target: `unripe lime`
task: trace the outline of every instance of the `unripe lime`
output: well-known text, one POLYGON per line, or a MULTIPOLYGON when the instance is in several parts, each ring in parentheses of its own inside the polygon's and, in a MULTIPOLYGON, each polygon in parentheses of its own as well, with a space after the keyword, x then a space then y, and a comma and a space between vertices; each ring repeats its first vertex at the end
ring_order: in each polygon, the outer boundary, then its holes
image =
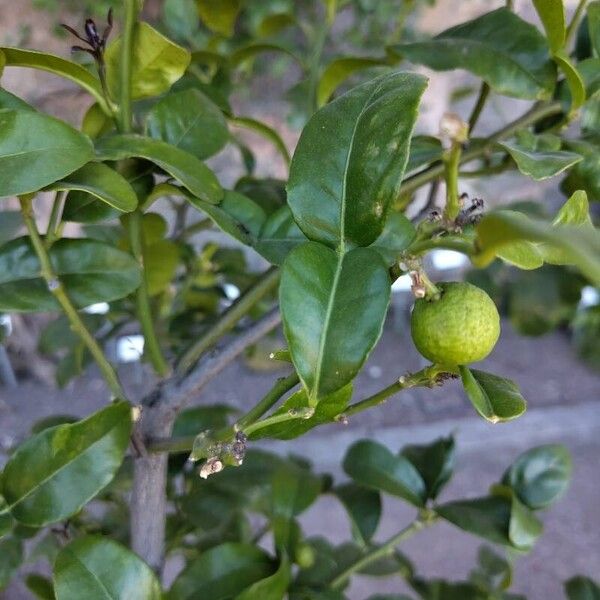
POLYGON ((313 549, 309 544, 302 542, 296 546, 295 551, 295 561, 301 568, 305 569, 309 568, 313 566, 315 562, 315 553, 313 549))
POLYGON ((500 320, 498 311, 492 299, 480 288, 465 282, 436 283, 441 293, 439 299, 416 299, 411 318, 411 329, 413 341, 419 352, 434 363, 446 366, 466 365, 483 359, 489 354, 497 342, 500 332, 500 320))

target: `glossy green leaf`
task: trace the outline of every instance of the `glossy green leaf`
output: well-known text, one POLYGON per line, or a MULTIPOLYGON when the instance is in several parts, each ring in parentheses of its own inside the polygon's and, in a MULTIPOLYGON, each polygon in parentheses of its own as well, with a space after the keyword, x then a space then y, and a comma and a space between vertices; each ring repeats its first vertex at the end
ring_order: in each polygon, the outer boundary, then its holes
POLYGON ((536 244, 523 240, 517 240, 503 246, 496 251, 496 256, 505 262, 524 270, 532 270, 537 269, 544 264, 544 257, 541 251, 536 244))
POLYGON ((569 600, 600 600, 600 586, 590 578, 582 576, 575 576, 567 581, 565 584, 565 591, 569 600))
POLYGON ((343 255, 315 242, 308 242, 290 252, 283 266, 280 288, 280 302, 285 334, 295 367, 308 393, 311 406, 315 406, 319 400, 342 388, 356 376, 381 334, 390 296, 390 278, 384 263, 375 251, 367 248, 357 248, 343 255))
POLYGON ((384 446, 372 441, 364 440, 356 443, 348 450, 343 463, 344 471, 356 482, 367 487, 398 496, 417 506, 423 506, 427 495, 425 483, 417 470, 407 458, 401 455, 394 455, 384 446))
POLYGON ((120 466, 127 448, 132 425, 130 404, 126 402, 116 402, 77 423, 61 425, 47 429, 29 439, 17 449, 6 464, 0 484, 2 493, 10 507, 11 513, 21 524, 38 527, 63 520, 75 513, 109 483, 120 466))
POLYGON ((159 139, 188 152, 201 159, 205 159, 219 152, 225 145, 229 138, 229 134, 226 121, 221 110, 206 96, 196 89, 188 89, 182 91, 170 93, 153 106, 147 116, 146 125, 148 135, 155 139, 159 139))
POLYGON ((416 118, 419 102, 427 81, 421 76, 408 73, 392 73, 374 79, 355 88, 319 110, 304 128, 292 161, 288 186, 288 201, 298 225, 309 238, 335 247, 345 243, 367 246, 376 240, 383 230, 389 204, 397 194, 408 157, 410 139, 416 118))
MULTIPOLYGON (((0 87, 0 110, 17 110, 26 111, 28 110, 35 111, 36 109, 23 100, 17 96, 0 87)), ((1 55, 1 49, 0 51, 0 57, 1 55)))
POLYGON ((532 509, 540 509, 549 506, 566 491, 571 476, 572 464, 570 454, 564 446, 558 445, 544 445, 527 451, 519 456, 505 473, 502 480, 503 484, 511 487, 523 504, 532 509))
POLYGON ((358 71, 374 67, 388 64, 387 58, 351 57, 342 57, 335 60, 328 64, 320 78, 317 89, 317 103, 318 107, 325 105, 339 86, 352 75, 358 71))
POLYGON ((281 265, 289 253, 295 248, 307 240, 293 218, 291 211, 287 205, 281 207, 270 215, 265 222, 261 230, 259 238, 254 248, 265 258, 270 262, 277 265, 281 265))
POLYGON ((381 494, 376 490, 370 489, 354 483, 348 483, 334 488, 333 492, 343 505, 348 513, 352 523, 355 534, 362 544, 367 544, 371 539, 375 533, 380 521, 382 509, 381 494))
POLYGON ((7 586, 21 564, 24 558, 23 545, 22 541, 14 537, 7 537, 0 540, 0 590, 7 586))
POLYGON ((87 193, 76 191, 72 191, 67 196, 64 206, 62 216, 62 220, 66 222, 71 222, 91 224, 117 219, 121 213, 106 203, 87 193))
POLYGON ((402 455, 408 459, 414 466, 420 474, 425 483, 428 498, 435 500, 443 488, 450 479, 453 473, 455 465, 455 445, 453 436, 446 438, 441 438, 427 445, 411 445, 407 446, 402 449, 402 455))
POLYGON ((167 600, 193 600, 197 598, 209 598, 213 600, 226 600, 237 595, 253 584, 272 575, 275 571, 275 566, 271 558, 263 551, 257 547, 239 543, 225 543, 206 551, 190 563, 177 578, 167 596, 167 600))
POLYGON ((226 37, 231 37, 234 32, 234 28, 241 5, 240 0, 197 0, 197 6, 201 18, 208 28, 214 32, 222 35, 226 37))
POLYGON ((285 597, 291 578, 291 571, 289 561, 284 555, 276 572, 272 575, 253 584, 236 597, 236 600, 280 600, 285 597))
MULTIPOLYGON (((119 250, 108 244, 90 239, 73 239, 63 238, 52 245, 49 252, 51 261, 60 280, 70 298, 77 307, 83 307, 100 302, 109 302, 126 296, 133 292, 140 284, 140 268, 136 261, 128 254, 119 250)), ((28 238, 23 236, 0 247, 0 310, 44 312, 59 309, 59 305, 40 275, 40 263, 28 238)))
MULTIPOLYGON (((191 56, 189 51, 174 43, 153 28, 147 23, 141 22, 136 25, 133 48, 131 92, 133 100, 155 96, 164 93, 178 80, 182 77, 190 62, 191 56)), ((108 86, 114 98, 120 98, 120 88, 121 36, 109 44, 105 53, 106 70, 108 86)))
POLYGON ((275 147, 287 166, 290 164, 290 156, 286 145, 275 129, 270 127, 264 123, 251 118, 237 116, 239 117, 231 117, 230 122, 236 126, 248 129, 258 134, 268 141, 272 143, 275 147))
POLYGON ((151 161, 180 182, 193 194, 204 201, 216 204, 223 198, 223 191, 215 175, 206 165, 193 155, 163 141, 133 134, 116 135, 99 140, 96 146, 96 154, 103 160, 119 160, 134 157, 139 157, 151 161))
POLYGON ((137 206, 137 195, 125 178, 116 171, 102 163, 90 162, 67 177, 45 188, 48 191, 65 191, 76 190, 90 194, 114 208, 123 212, 132 212, 137 206))
POLYGON ((583 80, 575 65, 571 61, 567 53, 563 51, 554 54, 554 59, 565 76, 571 96, 570 112, 577 111, 584 103, 586 99, 586 88, 583 80))
POLYGON ((563 0, 533 0, 533 3, 543 25, 550 48, 553 53, 560 51, 564 47, 566 35, 566 21, 564 4, 563 0))
POLYGON ((583 159, 582 156, 573 152, 563 151, 530 151, 513 142, 503 142, 499 144, 508 151, 522 173, 536 180, 543 180, 554 176, 564 171, 583 159))
MULTIPOLYGON (((262 428, 250 436, 252 439, 271 438, 288 440, 301 436, 313 428, 323 424, 334 422, 347 406, 352 394, 352 385, 348 384, 339 390, 321 399, 316 407, 313 415, 307 419, 296 419, 262 428)), ((309 403, 306 390, 302 389, 292 394, 272 415, 282 415, 294 411, 309 408, 309 403)))
POLYGON ((54 565, 54 580, 56 600, 77 600, 84 598, 91 600, 126 599, 137 600, 158 600, 162 597, 160 585, 154 573, 139 557, 116 542, 100 536, 87 536, 76 539, 59 552, 54 565))
POLYGON ((546 40, 537 29, 506 8, 500 8, 475 19, 444 31, 430 41, 418 42, 393 46, 392 51, 414 62, 422 64, 436 70, 466 69, 487 82, 494 91, 505 95, 526 99, 550 98, 553 90, 556 76, 554 67, 549 58, 546 40))
POLYGON ((6 61, 6 66, 32 68, 52 73, 72 81, 92 95, 106 113, 110 113, 99 79, 81 65, 52 54, 25 49, 4 47, 0 49, 6 61))
POLYGON ((526 403, 515 383, 510 380, 485 372, 461 366, 460 371, 462 382, 466 393, 478 413, 487 420, 493 423, 503 422, 516 418, 526 411, 526 403))
POLYGON ((382 232, 380 236, 369 247, 378 252, 389 267, 397 262, 400 255, 410 244, 414 239, 416 235, 416 231, 415 227, 412 223, 404 214, 398 212, 394 212, 389 214, 382 232))
POLYGON ((70 174, 93 158, 92 146, 89 139, 65 123, 52 117, 31 111, 2 110, 0 114, 0 197, 19 195, 37 191, 47 185, 70 174))

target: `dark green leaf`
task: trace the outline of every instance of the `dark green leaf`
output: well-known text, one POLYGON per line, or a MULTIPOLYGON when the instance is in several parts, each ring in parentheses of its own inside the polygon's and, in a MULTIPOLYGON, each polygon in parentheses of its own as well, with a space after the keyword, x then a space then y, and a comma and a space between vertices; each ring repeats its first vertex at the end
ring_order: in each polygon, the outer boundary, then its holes
MULTIPOLYGON (((334 422, 337 417, 342 414, 348 403, 352 394, 352 385, 348 384, 336 392, 321 399, 316 407, 313 415, 307 419, 296 419, 262 428, 250 436, 252 439, 271 438, 289 440, 303 435, 314 427, 324 424, 334 422)), ((272 415, 278 415, 308 408, 309 404, 306 390, 301 389, 290 396, 272 415)))
POLYGON ((523 414, 526 409, 526 403, 515 383, 510 380, 485 372, 461 366, 460 371, 462 381, 465 391, 478 413, 488 421, 495 423, 511 420, 523 414))
POLYGON ((134 190, 124 177, 114 170, 102 163, 90 162, 67 177, 45 188, 46 191, 57 191, 62 190, 66 191, 75 190, 87 193, 120 211, 131 212, 137 207, 137 197, 134 190))
MULTIPOLYGON (((134 100, 155 96, 167 91, 175 81, 181 78, 189 65, 191 56, 189 51, 172 42, 145 22, 139 22, 136 27, 133 47, 131 93, 134 100)), ((114 98, 120 98, 120 89, 121 37, 114 40, 107 48, 105 54, 107 81, 111 92, 114 98)))
POLYGON ((198 598, 206 598, 212 600, 226 600, 240 593, 251 585, 272 575, 275 571, 275 566, 271 558, 260 549, 256 547, 238 543, 225 543, 203 553, 188 565, 175 581, 167 596, 168 600, 192 600, 198 598))
POLYGON ((512 582, 512 566, 505 558, 497 554, 487 546, 483 546, 479 549, 478 556, 478 565, 476 569, 471 572, 470 577, 471 581, 483 589, 496 590, 505 590, 509 588, 512 582))
POLYGON ((7 537, 0 540, 0 590, 6 587, 23 561, 23 548, 22 541, 14 537, 7 537))
POLYGON ((585 310, 579 311, 572 323, 573 333, 573 342, 577 350, 578 354, 588 365, 597 370, 600 370, 600 345, 597 343, 600 338, 600 306, 596 305, 585 310))
POLYGON ((427 495, 424 481, 420 474, 408 459, 401 455, 395 456, 384 446, 372 441, 363 440, 356 443, 349 449, 345 457, 343 465, 345 472, 359 484, 400 497, 417 506, 423 506, 427 495))
MULTIPOLYGON (((9 110, 15 110, 26 111, 28 110, 35 111, 35 108, 17 96, 13 94, 2 88, 0 88, 0 110, 8 109, 9 110)), ((0 57, 1 55, 1 49, 0 51, 0 57)), ((0 62, 1 65, 1 59, 0 62)))
POLYGON ((508 151, 522 173, 538 181, 555 176, 569 168, 583 159, 582 156, 572 152, 564 151, 549 151, 533 152, 521 147, 516 143, 503 142, 500 145, 508 151))
POLYGON ((410 141, 420 99, 427 81, 419 75, 404 73, 393 73, 376 78, 352 90, 321 109, 313 116, 303 131, 292 161, 288 186, 288 201, 298 225, 309 238, 336 247, 346 243, 367 246, 376 240, 383 230, 389 204, 397 194, 407 161, 410 141))
POLYGON ((355 534, 364 546, 370 541, 378 526, 382 512, 381 497, 379 492, 353 483, 349 483, 336 487, 333 491, 334 493, 345 507, 351 519, 355 534))
POLYGON ((277 265, 281 265, 289 253, 296 247, 306 241, 306 238, 296 223, 288 206, 287 205, 279 208, 268 217, 261 230, 259 239, 254 246, 259 253, 270 262, 277 265))
POLYGON ((20 211, 0 211, 0 245, 14 238, 19 231, 23 226, 23 220, 20 211))
POLYGON ((162 9, 162 17, 164 22, 170 33, 179 39, 187 41, 191 40, 199 27, 199 14, 194 0, 165 0, 162 9))
POLYGON ((465 582, 450 582, 440 579, 435 579, 427 580, 419 578, 414 578, 410 583, 413 588, 423 600, 488 600, 489 595, 472 584, 465 582))
POLYGON ((160 600, 162 596, 160 585, 153 571, 136 555, 116 542, 100 536, 86 536, 77 539, 66 546, 60 551, 54 564, 54 580, 56 600, 106 600, 110 599, 147 600, 160 600))
MULTIPOLYGON (((71 239, 63 238, 52 245, 49 253, 51 261, 58 276, 67 293, 76 306, 83 307, 100 302, 107 302, 127 296, 140 285, 140 267, 130 255, 102 242, 89 239, 71 239)), ((19 238, 6 244, 0 248, 0 310, 27 311, 49 311, 58 309, 59 305, 40 275, 40 265, 29 238, 19 238)))
POLYGON ((591 43, 597 55, 600 56, 600 2, 596 0, 588 4, 587 11, 589 34, 591 43))
POLYGON ((560 445, 544 445, 530 450, 520 455, 503 476, 502 483, 511 487, 523 504, 532 509, 544 508, 550 505, 565 492, 568 486, 572 469, 572 464, 570 456, 566 448, 560 445))
POLYGON ((276 572, 272 575, 253 584, 236 597, 236 600, 280 600, 285 597, 291 577, 290 565, 288 559, 284 556, 276 572))
POLYGON ((280 301, 285 333, 293 361, 301 380, 308 391, 311 407, 319 400, 342 388, 355 377, 380 336, 389 301, 390 291, 390 279, 384 263, 375 251, 367 248, 357 248, 344 255, 318 243, 308 242, 294 249, 288 256, 283 266, 280 290, 280 301))
POLYGON ((453 436, 446 438, 441 438, 427 445, 410 445, 403 448, 402 453, 415 467, 425 482, 428 498, 435 499, 439 494, 441 490, 450 479, 453 473, 455 462, 455 445, 453 436))
POLYGON ((482 78, 498 93, 525 99, 549 98, 553 91, 556 77, 554 66, 549 59, 547 42, 538 30, 508 9, 501 8, 445 31, 429 41, 392 46, 393 51, 414 62, 424 64, 436 70, 465 69, 482 78))
POLYGON ((26 586, 33 595, 40 600, 55 600, 54 588, 51 580, 37 574, 31 574, 26 577, 25 582, 26 586))
POLYGON ((230 122, 234 125, 248 129, 258 134, 273 144, 283 159, 286 166, 289 166, 290 162, 289 152, 285 143, 276 130, 261 122, 251 118, 238 116, 230 118, 230 122))
POLYGON ((92 147, 89 139, 65 123, 52 117, 31 111, 1 110, 0 115, 0 197, 19 195, 37 191, 47 185, 70 174, 93 158, 92 147))
POLYGON ((218 203, 223 197, 223 191, 214 173, 202 162, 191 154, 162 141, 133 134, 111 136, 98 141, 96 148, 97 155, 104 160, 119 160, 134 157, 141 157, 154 163, 174 178, 181 182, 192 194, 205 201, 214 204, 218 203))
POLYGON ((226 426, 231 415, 235 413, 235 409, 225 405, 213 405, 211 406, 201 406, 188 409, 180 413, 175 422, 173 429, 173 437, 182 437, 194 435, 201 431, 209 429, 219 429, 226 426))
POLYGON ((229 138, 229 134, 226 121, 221 110, 207 96, 195 89, 189 89, 168 94, 154 106, 148 114, 146 124, 148 134, 155 139, 159 139, 194 155, 200 159, 205 159, 219 152, 225 145, 229 138))
POLYGON ((577 576, 568 580, 565 584, 565 591, 569 600, 600 600, 600 586, 590 578, 582 576, 577 576))
POLYGON ((554 54, 564 48, 566 33, 566 22, 564 4, 563 0, 533 0, 533 3, 546 32, 546 36, 551 50, 554 54))
POLYGON ((416 234, 416 229, 410 220, 401 213, 395 212, 388 215, 384 228, 381 234, 370 247, 378 252, 389 267, 397 262, 399 256, 410 244, 413 240, 416 234))
POLYGON ((109 483, 120 466, 129 442, 131 427, 130 405, 125 402, 117 402, 77 423, 62 425, 45 430, 31 438, 19 447, 6 464, 1 482, 2 494, 10 507, 11 513, 19 522, 31 526, 41 526, 63 520, 75 513, 109 483))
POLYGON ((409 159, 406 168, 406 173, 409 173, 428 164, 441 159, 443 150, 440 140, 437 138, 429 136, 415 135, 411 141, 409 159))

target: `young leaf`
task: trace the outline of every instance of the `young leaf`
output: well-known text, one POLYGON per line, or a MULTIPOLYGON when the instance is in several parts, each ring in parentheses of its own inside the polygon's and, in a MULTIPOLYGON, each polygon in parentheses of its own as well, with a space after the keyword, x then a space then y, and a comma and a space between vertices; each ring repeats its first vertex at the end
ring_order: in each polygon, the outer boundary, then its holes
POLYGON ((257 547, 240 543, 226 543, 212 548, 201 554, 195 560, 191 561, 177 578, 167 595, 168 600, 192 600, 196 598, 209 598, 213 600, 226 600, 237 595, 253 584, 272 575, 276 570, 272 559, 262 550, 257 547))
POLYGON ((523 414, 526 409, 526 403, 515 383, 510 380, 485 372, 461 366, 460 371, 462 381, 465 391, 478 413, 488 421, 495 423, 511 420, 523 414))
POLYGON ((292 161, 288 186, 288 202, 298 224, 308 238, 335 247, 348 243, 368 247, 382 232, 390 202, 397 194, 407 161, 410 141, 420 99, 427 82, 422 76, 408 73, 392 73, 374 79, 353 89, 321 109, 313 116, 303 131, 292 161))
POLYGON ((226 37, 231 37, 234 32, 234 28, 241 5, 240 0, 197 0, 197 5, 200 16, 207 27, 214 32, 222 35, 226 37))
MULTIPOLYGON (((119 250, 108 244, 90 239, 73 239, 63 238, 52 245, 49 252, 51 261, 61 282, 70 298, 77 307, 83 307, 100 302, 107 302, 125 297, 139 287, 141 278, 139 265, 129 254, 119 250)), ((40 264, 28 237, 22 237, 9 242, 0 248, 0 310, 28 312, 56 310, 60 307, 40 274, 40 264)))
POLYGON ((533 0, 533 3, 543 25, 551 52, 555 53, 563 49, 565 44, 566 32, 566 22, 564 4, 563 0, 533 0))
POLYGON ((498 93, 524 99, 542 99, 550 97, 554 88, 556 73, 554 66, 549 59, 547 42, 537 28, 528 23, 506 8, 500 8, 475 19, 444 31, 430 41, 418 42, 393 46, 392 51, 414 62, 422 64, 436 70, 466 69, 484 80, 498 93))
POLYGON ((132 425, 130 404, 126 402, 117 402, 76 423, 61 425, 47 429, 29 439, 17 449, 6 464, 0 484, 2 494, 6 500, 15 519, 28 526, 39 527, 66 519, 75 513, 109 483, 120 466, 127 448, 132 425))
POLYGON ((223 191, 214 173, 202 162, 191 154, 160 140, 133 134, 122 135, 115 135, 99 140, 96 145, 96 154, 103 160, 119 160, 134 157, 144 158, 154 163, 174 178, 181 182, 192 194, 205 201, 216 205, 223 197, 223 191))
POLYGON ((284 330, 294 364, 308 393, 310 406, 315 406, 319 400, 341 389, 355 377, 381 334, 390 296, 390 281, 387 269, 377 252, 367 248, 357 248, 343 255, 315 242, 308 242, 290 252, 283 266, 280 288, 280 300, 284 330))
POLYGON ((586 99, 586 87, 581 75, 570 59, 566 52, 560 51, 553 56, 557 64, 564 74, 571 96, 570 112, 573 112, 578 110, 584 103, 586 99))
MULTIPOLYGON (((136 27, 133 47, 131 93, 134 100, 160 95, 168 90, 172 84, 181 78, 190 63, 191 56, 189 51, 172 42, 145 22, 139 22, 136 27)), ((119 78, 121 57, 121 47, 122 41, 120 37, 114 40, 107 48, 105 54, 107 80, 110 91, 114 98, 120 98, 120 82, 119 78)))
POLYGON ((146 123, 147 132, 152 138, 159 139, 181 149, 186 151, 200 159, 205 159, 219 152, 225 145, 230 137, 226 121, 221 110, 206 96, 196 89, 188 89, 182 91, 170 93, 153 106, 147 116, 146 123))
POLYGON ((60 120, 32 111, 2 110, 0 114, 0 198, 34 192, 68 175, 82 166, 93 158, 92 144, 88 138, 60 120))
POLYGON ((99 536, 85 536, 76 539, 60 550, 55 561, 53 575, 56 600, 78 600, 82 598, 89 600, 105 600, 109 598, 126 598, 132 600, 160 600, 162 596, 160 584, 153 571, 138 556, 115 541, 99 536))
POLYGON ((503 142, 499 144, 507 150, 517 165, 520 172, 536 180, 543 180, 559 174, 569 168, 583 159, 582 156, 573 152, 563 151, 531 151, 518 145, 519 143, 503 142))
POLYGON ((416 506, 423 506, 427 496, 425 485, 422 477, 410 461, 402 455, 393 455, 385 446, 369 440, 364 440, 356 443, 348 450, 343 463, 344 470, 353 480, 362 485, 403 498, 410 503, 416 506))
POLYGON ((46 191, 76 190, 90 194, 114 208, 123 212, 132 212, 137 206, 138 200, 135 192, 125 178, 116 171, 102 163, 91 162, 76 171, 65 178, 46 187, 46 191))
POLYGON ((565 591, 569 600, 600 600, 600 586, 590 578, 582 576, 577 576, 568 580, 565 584, 565 591))
POLYGON ((572 469, 572 462, 569 453, 565 447, 560 445, 544 445, 527 451, 519 456, 503 476, 502 483, 511 487, 523 504, 534 510, 544 508, 550 505, 565 492, 568 486, 572 469))
POLYGON ((381 496, 378 491, 361 486, 354 483, 348 483, 334 488, 333 492, 343 505, 348 513, 352 521, 355 536, 359 538, 361 543, 365 545, 369 542, 377 529, 381 517, 382 507, 381 496))

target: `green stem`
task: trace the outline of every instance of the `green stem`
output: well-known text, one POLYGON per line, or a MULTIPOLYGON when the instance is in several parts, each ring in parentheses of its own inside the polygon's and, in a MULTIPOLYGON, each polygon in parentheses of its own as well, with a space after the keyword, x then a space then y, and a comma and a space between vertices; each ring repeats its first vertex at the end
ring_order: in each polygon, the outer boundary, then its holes
POLYGON ((461 252, 468 255, 472 254, 474 250, 473 242, 458 236, 443 236, 421 240, 412 244, 406 249, 405 254, 412 256, 416 256, 424 253, 430 250, 441 248, 461 252))
POLYGON ((344 411, 344 415, 349 416, 356 414, 370 408, 380 405, 390 397, 403 390, 416 387, 435 385, 437 378, 440 374, 450 372, 438 365, 431 365, 419 371, 399 378, 396 382, 365 399, 353 404, 344 411))
POLYGON ((587 4, 587 0, 580 0, 572 19, 567 29, 564 47, 567 51, 572 40, 576 33, 582 18, 583 18, 584 10, 587 4))
POLYGON ((121 43, 121 62, 119 76, 120 90, 118 124, 121 132, 126 133, 131 131, 133 122, 132 103, 132 81, 133 59, 133 51, 135 31, 138 17, 139 4, 138 0, 124 0, 125 18, 121 43))
POLYGON ((45 241, 45 246, 48 248, 59 238, 59 227, 61 220, 64 203, 67 193, 66 191, 62 192, 56 192, 51 211, 48 223, 45 241))
POLYGON ((177 367, 177 373, 183 374, 189 371, 206 350, 216 343, 224 334, 232 329, 257 303, 277 286, 280 276, 280 271, 276 267, 272 267, 220 317, 218 321, 191 346, 181 358, 177 367))
POLYGON ((154 369, 159 376, 164 377, 169 374, 170 368, 162 353, 156 331, 154 326, 144 263, 143 246, 142 213, 138 209, 128 215, 128 224, 131 252, 141 268, 142 272, 141 282, 136 292, 136 311, 144 338, 144 352, 149 358, 154 369))
POLYGON ((471 135, 480 117, 490 92, 490 86, 486 82, 482 82, 479 92, 478 97, 471 114, 468 120, 469 131, 469 135, 471 135))
MULTIPOLYGON (((560 113, 563 109, 559 101, 539 104, 519 118, 504 127, 489 137, 479 146, 463 152, 459 164, 464 164, 486 155, 498 141, 512 137, 519 130, 547 117, 560 113)), ((418 189, 424 185, 444 175, 444 164, 440 162, 432 165, 424 170, 406 179, 399 192, 398 198, 410 197, 418 189)))
POLYGON ((285 413, 271 416, 247 426, 243 431, 247 435, 249 436, 259 430, 272 425, 299 419, 306 419, 311 417, 314 413, 314 409, 310 408, 303 408, 305 409, 291 410, 285 413))
POLYGON ((318 107, 317 98, 317 92, 321 59, 327 37, 329 30, 329 23, 324 19, 322 24, 318 26, 314 43, 314 48, 309 65, 309 73, 308 77, 309 81, 309 115, 316 111, 318 107))
POLYGON ((79 336, 95 360, 113 395, 118 398, 125 399, 126 397, 116 373, 104 354, 100 346, 88 330, 64 289, 53 267, 46 247, 40 236, 33 214, 32 201, 32 196, 24 196, 19 198, 23 217, 31 241, 41 266, 40 272, 50 291, 60 305, 70 322, 72 330, 79 336))
POLYGON ((425 521, 417 519, 395 535, 390 538, 380 546, 368 553, 348 567, 333 580, 329 586, 333 589, 340 589, 354 575, 380 559, 392 554, 398 545, 428 525, 429 521, 425 521))
POLYGON ((460 205, 458 187, 458 173, 462 150, 462 145, 457 142, 453 142, 451 147, 444 155, 444 171, 446 186, 446 202, 444 210, 444 217, 449 222, 453 222, 458 216, 460 212, 460 205))

